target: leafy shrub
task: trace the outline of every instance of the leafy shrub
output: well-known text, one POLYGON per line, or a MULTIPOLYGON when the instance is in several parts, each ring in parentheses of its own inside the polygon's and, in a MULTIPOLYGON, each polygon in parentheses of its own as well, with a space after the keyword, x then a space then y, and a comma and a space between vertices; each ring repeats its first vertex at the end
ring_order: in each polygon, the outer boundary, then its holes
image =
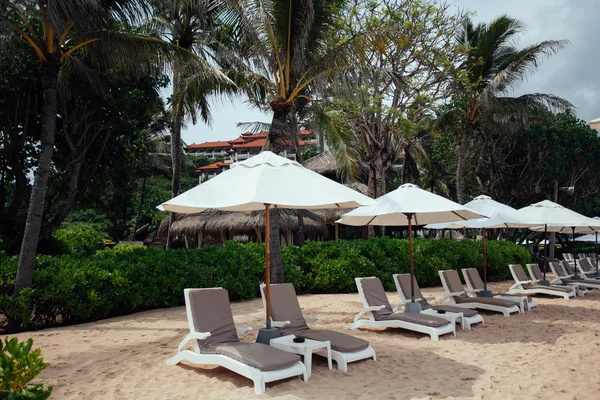
POLYGON ((63 245, 61 246, 69 253, 74 253, 81 252, 90 254, 103 248, 106 235, 93 224, 79 223, 73 223, 59 229, 53 234, 53 238, 63 245))
POLYGON ((31 381, 44 369, 49 365, 43 361, 41 354, 41 349, 32 350, 33 340, 29 339, 20 343, 16 337, 11 339, 5 338, 4 344, 0 340, 0 398, 5 399, 26 399, 43 400, 48 398, 52 391, 52 387, 44 388, 44 384, 30 384, 31 381))
MULTIPOLYGON (((187 287, 225 287, 233 301, 259 297, 259 283, 264 282, 264 243, 241 244, 231 241, 224 247, 204 247, 194 250, 164 250, 132 245, 117 246, 113 249, 104 249, 93 254, 77 253, 54 256, 41 255, 37 257, 33 287, 22 291, 16 301, 11 297, 18 259, 0 252, 0 313, 19 321, 25 328, 38 328, 58 324, 71 324, 160 307, 183 305, 183 289, 187 287)), ((298 293, 340 293, 356 291, 354 277, 378 276, 388 291, 395 290, 392 273, 409 273, 408 241, 383 237, 370 239, 333 242, 308 242, 304 247, 288 246, 282 248, 282 259, 286 280, 294 284, 298 293)), ((436 240, 414 239, 415 275, 422 286, 440 285, 437 271, 441 269, 476 267, 482 268, 481 242, 469 240, 456 241, 445 239, 436 240)), ((525 264, 531 260, 526 249, 508 242, 488 241, 488 277, 489 281, 510 279, 510 275, 507 265, 513 263, 525 264)))

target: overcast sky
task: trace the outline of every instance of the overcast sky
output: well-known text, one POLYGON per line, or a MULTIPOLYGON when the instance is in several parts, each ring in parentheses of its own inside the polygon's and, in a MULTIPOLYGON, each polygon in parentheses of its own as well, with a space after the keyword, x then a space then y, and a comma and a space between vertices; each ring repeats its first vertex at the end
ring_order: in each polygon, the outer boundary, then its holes
MULTIPOLYGON (((587 121, 600 117, 600 23, 598 19, 600 12, 600 0, 451 0, 459 7, 475 12, 474 21, 479 22, 489 21, 503 14, 520 19, 530 27, 517 45, 523 46, 546 40, 566 39, 570 41, 570 46, 544 61, 536 73, 520 86, 515 95, 527 93, 549 93, 563 97, 575 105, 577 116, 587 121)), ((189 124, 182 136, 187 143, 233 139, 243 131, 235 126, 237 122, 260 121, 270 122, 271 116, 249 108, 242 97, 232 103, 220 101, 214 103, 212 124, 208 126, 202 123, 195 125, 189 124)))

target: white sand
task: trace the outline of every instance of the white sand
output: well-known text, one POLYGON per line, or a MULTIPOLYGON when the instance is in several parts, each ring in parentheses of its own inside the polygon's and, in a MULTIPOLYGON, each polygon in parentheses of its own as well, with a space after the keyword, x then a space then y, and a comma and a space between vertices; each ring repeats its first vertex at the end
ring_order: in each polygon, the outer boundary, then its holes
MULTIPOLYGON (((484 313, 485 325, 476 325, 472 331, 457 330, 457 338, 447 334, 437 343, 422 335, 397 329, 353 331, 354 335, 369 340, 379 359, 349 364, 349 374, 327 369, 326 362, 318 357, 313 362, 313 374, 306 384, 297 378, 268 384, 266 395, 255 396, 251 381, 219 367, 169 366, 164 362, 175 354, 178 344, 188 331, 184 307, 161 309, 92 323, 22 334, 21 339, 32 337, 50 365, 40 377, 54 387, 53 399, 223 399, 227 398, 336 399, 375 398, 388 399, 596 399, 600 397, 600 291, 596 290, 585 297, 572 300, 538 297, 539 309, 508 318, 498 314, 484 313)), ((320 320, 312 327, 350 332, 344 329, 362 307, 357 294, 338 295, 308 295, 299 297, 306 317, 318 316, 320 320)), ((262 302, 256 300, 231 305, 237 324, 259 328, 263 319, 262 302)), ((441 288, 424 289, 424 294, 440 296, 441 288)), ((253 341, 254 334, 242 335, 242 341, 253 341)), ((390 302, 397 302, 396 294, 389 293, 390 302)), ((507 284, 495 285, 505 289, 507 284)))

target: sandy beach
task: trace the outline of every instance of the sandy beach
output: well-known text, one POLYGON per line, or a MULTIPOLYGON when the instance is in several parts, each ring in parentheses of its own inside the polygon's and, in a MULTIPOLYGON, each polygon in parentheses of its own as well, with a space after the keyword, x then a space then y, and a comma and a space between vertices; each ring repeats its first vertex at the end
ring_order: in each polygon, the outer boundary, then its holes
MULTIPOLYGON (((585 297, 571 300, 537 297, 538 309, 508 318, 498 314, 484 313, 485 325, 478 324, 470 331, 457 330, 457 336, 446 335, 437 343, 425 336, 397 329, 353 331, 354 335, 369 340, 379 359, 350 364, 348 373, 327 369, 326 361, 318 357, 313 362, 313 373, 307 383, 297 378, 268 384, 266 395, 254 395, 252 382, 220 367, 201 367, 189 365, 168 366, 164 362, 175 354, 179 343, 188 331, 184 307, 161 309, 85 324, 21 334, 21 340, 32 336, 35 347, 42 346, 44 358, 51 364, 39 377, 54 387, 53 399, 214 399, 237 398, 318 399, 322 398, 351 399, 363 398, 406 399, 597 399, 600 392, 598 373, 600 369, 600 291, 596 290, 585 297)), ((299 298, 306 317, 320 317, 313 327, 348 332, 345 328, 362 307, 357 293, 337 295, 306 295, 299 298)), ((231 304, 237 325, 260 328, 264 317, 260 299, 231 304)), ((422 291, 427 295, 441 296, 442 288, 427 288, 422 291)), ((255 332, 241 336, 241 341, 253 341, 255 332)), ((399 301, 395 293, 387 293, 391 303, 399 301)), ((499 290, 507 288, 507 283, 491 285, 499 290)))

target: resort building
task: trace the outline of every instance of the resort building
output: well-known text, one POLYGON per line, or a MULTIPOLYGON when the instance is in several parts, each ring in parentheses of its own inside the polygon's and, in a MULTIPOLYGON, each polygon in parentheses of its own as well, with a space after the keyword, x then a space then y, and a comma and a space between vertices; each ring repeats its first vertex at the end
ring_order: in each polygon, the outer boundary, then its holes
MULTIPOLYGON (((186 152, 190 155, 203 156, 213 159, 221 158, 224 160, 199 168, 195 171, 198 176, 201 183, 219 174, 229 167, 229 164, 240 161, 244 161, 251 157, 259 154, 266 144, 268 132, 261 132, 254 134, 248 132, 240 134, 240 137, 227 141, 206 142, 199 144, 193 143, 186 148, 186 152)), ((311 131, 304 129, 300 131, 300 139, 299 143, 300 147, 304 147, 310 144, 314 143, 311 131)), ((296 156, 292 145, 289 141, 285 141, 287 146, 280 155, 287 158, 295 160, 296 156)))

